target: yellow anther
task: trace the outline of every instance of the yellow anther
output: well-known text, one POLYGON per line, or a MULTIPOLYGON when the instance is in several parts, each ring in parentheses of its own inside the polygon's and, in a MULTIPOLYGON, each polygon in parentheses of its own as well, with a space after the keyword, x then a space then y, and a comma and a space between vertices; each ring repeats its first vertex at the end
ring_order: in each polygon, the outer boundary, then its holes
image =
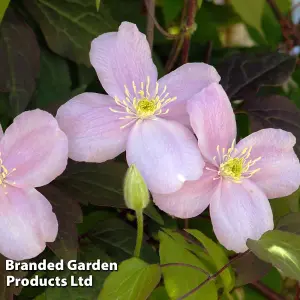
MULTIPOLYGON (((233 140, 231 147, 226 151, 223 147, 221 156, 219 144, 216 149, 218 154, 219 162, 219 166, 218 177, 216 179, 223 177, 237 183, 241 183, 243 179, 249 178, 251 177, 261 169, 259 168, 253 170, 250 170, 251 167, 255 165, 255 163, 259 161, 262 157, 259 157, 253 160, 249 160, 250 154, 251 156, 252 147, 248 148, 244 148, 238 155, 238 151, 235 147, 235 140, 233 140), (234 153, 234 157, 230 156, 234 153)), ((216 160, 216 156, 212 159, 216 160)))
MULTIPOLYGON (((3 164, 3 162, 1 158, 0 159, 0 185, 4 188, 6 188, 8 182, 7 181, 7 177, 9 177, 9 176, 12 172, 16 171, 16 168, 14 168, 10 171, 8 171, 8 170, 3 164)), ((0 153, 0 158, 1 156, 1 151, 0 153)), ((7 194, 7 192, 3 192, 6 194, 7 194)), ((11 183, 14 184, 15 184, 15 182, 11 183)), ((9 184, 11 184, 10 182, 9 184)))
POLYGON ((176 97, 169 97, 169 93, 166 93, 167 89, 165 85, 162 91, 159 96, 159 83, 156 81, 154 95, 151 95, 150 90, 150 78, 151 77, 147 76, 146 84, 143 82, 140 83, 140 90, 138 90, 135 82, 133 80, 132 84, 133 96, 130 92, 127 86, 125 84, 124 87, 125 95, 124 100, 120 100, 118 97, 114 97, 115 102, 120 108, 120 110, 110 108, 111 112, 118 113, 126 115, 119 118, 125 120, 131 119, 130 122, 122 126, 121 128, 124 128, 138 120, 151 119, 157 116, 167 114, 169 111, 169 109, 163 109, 166 105, 176 100, 176 97))

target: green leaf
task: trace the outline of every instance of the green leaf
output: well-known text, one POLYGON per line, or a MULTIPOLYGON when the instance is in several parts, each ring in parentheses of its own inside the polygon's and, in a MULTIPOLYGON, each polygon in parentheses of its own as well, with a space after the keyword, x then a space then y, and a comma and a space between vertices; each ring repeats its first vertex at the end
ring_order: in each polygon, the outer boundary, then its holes
POLYGON ((203 0, 197 0, 198 9, 200 9, 203 3, 203 0))
POLYGON ((273 128, 282 129, 287 131, 293 133, 296 138, 296 144, 294 149, 299 158, 300 156, 300 111, 294 103, 287 98, 283 96, 277 95, 268 96, 261 98, 252 98, 251 100, 245 101, 245 103, 242 107, 249 115, 250 123, 252 131, 257 131, 264 128, 273 128))
MULTIPOLYGON (((163 276, 166 289, 170 298, 172 299, 176 299, 191 291, 206 279, 207 275, 198 270, 184 266, 174 265, 176 266, 170 266, 162 267, 163 276)), ((160 247, 159 251, 161 264, 176 263, 183 263, 192 265, 208 271, 206 267, 199 259, 199 258, 184 248, 165 233, 159 231, 160 247)), ((197 291, 188 297, 192 300, 204 299, 208 300, 214 300, 218 299, 216 286, 214 281, 210 281, 197 291)))
POLYGON ((4 92, 9 94, 9 103, 11 110, 11 114, 13 117, 19 114, 25 110, 35 89, 36 83, 35 81, 38 75, 40 64, 40 50, 35 36, 31 28, 27 25, 23 19, 12 10, 8 8, 0 28, 0 59, 1 63, 0 74, 0 93, 4 92))
POLYGON ((221 84, 231 100, 249 98, 249 91, 252 92, 250 96, 258 90, 261 86, 268 85, 281 85, 288 79, 294 70, 296 61, 295 58, 282 53, 274 52, 275 53, 257 54, 237 54, 232 56, 221 63, 217 68, 218 71, 221 77, 221 84))
POLYGON ((71 93, 71 86, 72 84, 68 65, 67 61, 56 55, 42 48, 41 55, 41 63, 40 78, 37 85, 37 93, 35 98, 36 102, 36 107, 43 109, 51 109, 53 105, 57 107, 63 104, 67 100, 71 93))
POLYGON ((47 42, 52 51, 62 56, 72 60, 78 63, 82 63, 90 67, 89 53, 91 41, 98 36, 104 33, 116 30, 116 25, 107 11, 104 7, 98 12, 95 9, 95 4, 94 0, 79 1, 65 0, 24 0, 24 4, 39 24, 47 42))
POLYGON ((265 261, 270 263, 281 271, 283 275, 292 278, 296 280, 300 280, 300 236, 287 232, 276 230, 267 232, 257 241, 248 239, 247 244, 250 250, 261 259, 265 261))
POLYGON ((96 8, 98 12, 100 8, 101 0, 96 0, 96 8))
MULTIPOLYGON (((189 229, 190 230, 185 230, 192 235, 203 244, 212 260, 215 264, 217 269, 219 270, 220 269, 229 262, 228 258, 225 253, 223 249, 217 244, 213 241, 207 237, 201 232, 197 230, 189 229)), ((224 270, 220 275, 221 278, 225 289, 225 291, 230 292, 233 288, 235 283, 233 271, 232 271, 231 267, 229 267, 224 270)))
POLYGON ((240 16, 245 23, 253 27, 259 31, 262 36, 264 36, 264 34, 262 28, 262 16, 265 3, 265 1, 263 0, 248 1, 238 0, 232 0, 231 3, 232 5, 236 11, 240 16))
MULTIPOLYGON (((122 261, 129 258, 133 256, 136 240, 136 229, 132 227, 120 219, 116 218, 100 221, 95 227, 93 231, 90 231, 88 235, 89 239, 93 241, 94 244, 100 245, 102 249, 105 249, 108 254, 118 262, 122 261)), ((150 263, 157 263, 158 259, 157 255, 150 245, 147 244, 144 239, 141 251, 141 258, 146 261, 150 263)))
POLYGON ((163 0, 163 4, 162 9, 166 23, 169 24, 179 15, 183 7, 183 1, 181 0, 163 0))
POLYGON ((78 203, 71 198, 67 196, 63 193, 57 188, 51 184, 38 188, 38 191, 44 195, 49 201, 53 205, 53 210, 57 217, 59 226, 58 235, 55 241, 47 244, 50 249, 59 257, 67 261, 73 259, 77 259, 78 241, 78 236, 76 224, 82 222, 82 214, 81 209, 78 203))
POLYGON ((276 229, 279 230, 288 232, 300 235, 300 214, 298 211, 297 213, 293 213, 283 216, 285 217, 280 218, 277 225, 276 224, 276 229))
POLYGON ((169 300, 169 298, 166 290, 165 287, 161 286, 159 286, 159 287, 155 289, 149 298, 149 300, 169 300))
POLYGON ((159 265, 150 265, 141 260, 137 258, 131 258, 121 263, 119 266, 118 272, 111 273, 106 280, 103 287, 98 299, 101 300, 128 300, 147 299, 152 292, 158 284, 161 277, 161 273, 159 265))
POLYGON ((0 4, 0 24, 2 20, 6 10, 10 2, 10 0, 2 0, 0 4))

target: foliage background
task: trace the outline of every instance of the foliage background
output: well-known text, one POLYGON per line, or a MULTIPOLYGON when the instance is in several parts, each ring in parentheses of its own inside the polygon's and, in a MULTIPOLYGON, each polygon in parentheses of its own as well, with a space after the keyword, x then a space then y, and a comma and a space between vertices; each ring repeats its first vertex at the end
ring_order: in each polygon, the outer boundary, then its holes
MULTIPOLYGON (((77 299, 96 299, 101 291, 99 299, 149 299, 154 300, 177 299, 204 281, 208 277, 200 271, 182 264, 190 264, 214 274, 204 286, 186 299, 300 299, 300 236, 299 191, 284 199, 273 199, 271 203, 277 228, 266 237, 249 245, 251 252, 241 257, 237 257, 217 244, 207 212, 188 221, 188 228, 194 229, 188 234, 182 230, 187 225, 180 220, 172 218, 161 212, 151 204, 145 211, 145 237, 141 257, 142 261, 132 257, 136 239, 136 222, 134 213, 125 208, 122 189, 124 176, 127 168, 124 154, 114 160, 101 164, 78 163, 70 161, 65 172, 50 184, 39 189, 52 204, 59 221, 59 234, 57 240, 49 245, 46 251, 33 260, 40 261, 45 258, 50 261, 77 259, 81 261, 101 260, 123 262, 120 271, 109 276, 108 272, 93 272, 94 280, 93 288, 6 287, 5 257, 0 258, 0 299, 36 300, 77 299), (279 245, 283 241, 287 241, 284 250, 295 259, 291 261, 279 255, 270 255, 266 249, 271 245, 279 245), (225 266, 223 273, 215 273, 225 266), (169 263, 177 263, 172 266, 162 266, 169 263), (104 289, 103 284, 108 276, 104 289)), ((206 0, 156 0, 155 5, 155 18, 164 31, 154 30, 153 57, 161 76, 185 62, 203 61, 215 65, 222 78, 221 84, 228 94, 235 110, 240 138, 262 128, 275 127, 292 132, 298 138, 295 150, 300 156, 300 71, 295 54, 300 43, 300 35, 297 24, 292 23, 292 3, 288 0, 228 0, 220 5, 215 2, 206 0), (191 2, 196 2, 192 15, 189 9, 191 2)), ((41 108, 55 115, 58 107, 74 96, 86 91, 104 93, 88 58, 91 40, 102 33, 116 31, 121 21, 129 21, 137 24, 140 31, 150 34, 154 15, 147 12, 153 2, 138 0, 66 0, 10 0, 1 0, 0 7, 0 119, 4 129, 11 123, 14 117, 25 110, 41 108)), ((20 272, 14 276, 31 278, 36 275, 46 278, 58 276, 72 276, 71 272, 58 273, 46 272, 20 272)), ((90 272, 77 272, 76 276, 88 276, 90 272)))

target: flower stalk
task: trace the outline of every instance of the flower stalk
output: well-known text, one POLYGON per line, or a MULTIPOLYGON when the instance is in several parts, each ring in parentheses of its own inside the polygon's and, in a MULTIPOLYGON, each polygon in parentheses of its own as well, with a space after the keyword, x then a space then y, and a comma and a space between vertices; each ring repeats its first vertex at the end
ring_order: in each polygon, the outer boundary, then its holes
POLYGON ((136 210, 137 224, 137 233, 136 244, 134 252, 134 256, 138 258, 140 257, 140 253, 143 239, 143 210, 136 210))

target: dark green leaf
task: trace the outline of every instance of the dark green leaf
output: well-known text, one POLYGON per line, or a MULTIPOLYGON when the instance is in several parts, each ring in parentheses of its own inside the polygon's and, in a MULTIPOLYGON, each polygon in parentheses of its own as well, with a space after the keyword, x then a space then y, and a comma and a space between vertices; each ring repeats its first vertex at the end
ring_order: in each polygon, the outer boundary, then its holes
POLYGON ((248 112, 252 131, 257 131, 264 128, 277 128, 285 130, 294 134, 297 142, 294 149, 298 156, 300 156, 300 147, 299 143, 300 139, 300 112, 296 105, 287 98, 282 96, 275 95, 262 98, 254 98, 248 101, 241 107, 248 112))
POLYGON ((41 52, 41 63, 40 78, 37 85, 36 103, 36 107, 43 109, 48 109, 55 105, 56 106, 63 104, 68 98, 70 96, 72 83, 71 80, 68 66, 67 61, 56 55, 48 51, 43 49, 41 52))
POLYGON ((272 266, 268 263, 265 262, 261 260, 252 253, 251 252, 247 254, 236 260, 232 263, 232 266, 235 271, 236 275, 236 286, 241 286, 246 285, 246 284, 255 282, 261 279, 271 270, 272 266))
POLYGON ((51 185, 44 186, 38 189, 50 202, 52 204, 54 213, 56 214, 58 220, 59 228, 58 235, 56 239, 53 243, 48 243, 49 248, 60 258, 66 260, 77 259, 78 240, 78 236, 76 224, 82 222, 82 216, 81 209, 78 203, 73 199, 69 197, 54 186, 50 184, 51 185))
MULTIPOLYGON (((103 284, 105 279, 110 273, 109 271, 99 270, 81 271, 71 271, 66 266, 64 271, 52 271, 48 273, 48 277, 53 277, 66 278, 68 282, 68 286, 64 287, 50 287, 37 299, 44 300, 44 299, 51 300, 60 300, 62 299, 75 300, 96 299, 103 284), (88 278, 86 277, 92 276, 93 286, 91 287, 72 287, 70 284, 70 276, 74 276, 76 280, 79 277, 88 278)), ((108 263, 113 262, 102 249, 92 244, 87 244, 89 245, 81 246, 80 252, 80 256, 77 261, 80 262, 94 262, 98 260, 102 263, 104 262, 108 263)))
POLYGON ((274 52, 276 53, 260 54, 240 54, 234 55, 219 65, 217 69, 221 77, 221 84, 231 100, 247 98, 250 90, 254 94, 262 85, 279 85, 284 83, 289 77, 294 70, 296 61, 295 58, 285 54, 274 52))
POLYGON ((276 227, 276 229, 300 235, 300 213, 298 212, 296 213, 292 213, 285 216, 280 219, 276 227))
POLYGON ((108 13, 103 6, 99 12, 95 9, 95 0, 80 1, 64 0, 24 0, 25 5, 39 24, 47 41, 50 48, 55 52, 78 63, 82 63, 88 66, 90 65, 89 57, 90 45, 92 40, 101 34, 116 30, 116 25, 108 13))
POLYGON ((112 273, 107 278, 102 289, 98 299, 101 300, 130 300, 147 299, 159 282, 161 277, 161 273, 159 265, 150 265, 141 260, 137 258, 132 258, 122 262, 119 267, 118 272, 112 273))
MULTIPOLYGON (((166 289, 170 298, 172 299, 176 299, 189 292, 197 286, 207 278, 207 275, 198 270, 184 266, 174 265, 176 266, 170 266, 162 267, 163 276, 166 289)), ((160 245, 160 258, 161 264, 176 263, 183 263, 192 265, 208 271, 206 267, 199 258, 184 248, 165 233, 159 231, 160 245)), ((196 300, 200 299, 213 300, 218 298, 215 282, 211 281, 196 292, 189 296, 189 300, 196 300)))
POLYGON ((16 278, 22 278, 26 276, 27 272, 23 271, 6 271, 6 258, 0 254, 0 299, 6 300, 7 299, 13 299, 13 295, 19 295, 22 289, 22 286, 15 286, 15 284, 12 284, 12 285, 8 287, 6 283, 7 281, 7 276, 13 276, 16 278))
POLYGON ((162 3, 163 11, 166 23, 169 24, 178 16, 181 11, 183 7, 183 1, 181 0, 163 0, 163 5, 162 3))
POLYGON ((100 206, 119 207, 125 207, 125 203, 123 197, 123 181, 127 168, 126 164, 109 161, 101 164, 91 163, 80 163, 69 161, 66 171, 54 181, 55 185, 72 197, 82 203, 85 204, 89 203, 100 206))
POLYGON ((39 71, 40 53, 39 47, 35 36, 31 28, 22 20, 20 16, 10 9, 8 9, 1 25, 0 32, 0 59, 1 63, 0 74, 0 91, 3 92, 9 93, 9 101, 12 116, 16 116, 25 110, 35 89, 36 83, 35 81, 39 71))
MULTIPOLYGON (((93 163, 80 163, 72 161, 69 161, 66 171, 59 177, 55 180, 54 184, 61 190, 71 197, 84 204, 90 203, 94 205, 121 208, 126 208, 123 196, 123 182, 127 167, 124 163, 120 163, 112 161, 105 162, 101 164, 93 163)), ((161 225, 163 221, 151 203, 143 212, 161 225)))
MULTIPOLYGON (((113 258, 119 262, 129 258, 133 256, 136 240, 136 229, 132 227, 120 219, 115 218, 113 219, 105 220, 98 223, 94 230, 89 233, 88 236, 95 244, 99 244, 104 249, 105 249, 109 256, 113 258)), ((157 256, 153 249, 144 241, 141 252, 141 258, 146 261, 150 263, 156 263, 158 260, 157 256)))
POLYGON ((300 236, 287 232, 276 230, 266 232, 258 241, 248 239, 247 244, 249 248, 256 256, 265 261, 270 263, 281 271, 283 275, 300 281, 300 236))

